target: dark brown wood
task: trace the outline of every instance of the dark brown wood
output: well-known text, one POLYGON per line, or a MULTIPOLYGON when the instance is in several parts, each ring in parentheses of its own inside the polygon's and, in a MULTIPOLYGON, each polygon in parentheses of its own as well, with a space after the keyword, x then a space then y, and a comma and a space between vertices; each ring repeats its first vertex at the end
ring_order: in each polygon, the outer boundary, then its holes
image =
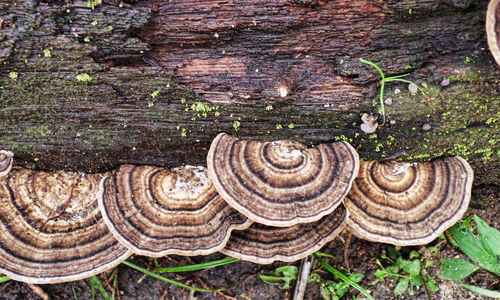
POLYGON ((0 2, 0 148, 15 151, 17 164, 42 169, 59 169, 93 171, 109 170, 122 163, 138 163, 172 167, 183 164, 204 164, 209 144, 216 134, 223 131, 242 138, 277 139, 295 139, 309 145, 343 139, 350 141, 364 159, 388 159, 427 160, 438 156, 461 155, 473 165, 478 183, 500 183, 497 170, 500 166, 498 143, 499 72, 487 49, 484 30, 484 16, 488 1, 320 1, 316 0, 252 1, 107 1, 91 10, 85 2, 16 0, 0 2), (405 84, 388 83, 385 94, 393 99, 393 104, 386 106, 387 123, 371 135, 360 131, 361 114, 378 112, 379 73, 374 69, 360 62, 359 57, 376 62, 389 75, 411 73, 410 80, 426 84, 425 94, 410 95, 405 84), (397 87, 402 91, 399 95, 392 94, 397 87), (85 83, 85 73, 92 79, 85 83), (451 84, 440 83, 447 78, 451 84))

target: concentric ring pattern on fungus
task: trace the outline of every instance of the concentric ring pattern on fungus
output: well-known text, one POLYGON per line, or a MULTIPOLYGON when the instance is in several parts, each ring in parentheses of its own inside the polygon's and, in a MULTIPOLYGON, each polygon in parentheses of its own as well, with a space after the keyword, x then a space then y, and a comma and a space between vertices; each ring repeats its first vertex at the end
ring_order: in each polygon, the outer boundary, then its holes
POLYGON ((221 252, 227 255, 261 264, 268 264, 277 260, 291 262, 301 259, 319 250, 327 243, 335 238, 345 227, 347 223, 348 214, 344 206, 340 205, 330 214, 323 217, 319 220, 311 223, 303 224, 299 224, 289 227, 273 227, 257 223, 253 223, 248 229, 240 231, 234 231, 226 246, 221 252))
POLYGON ((24 169, 12 169, 0 182, 0 271, 15 280, 31 283, 42 284, 78 280, 106 271, 114 267, 130 256, 131 252, 114 238, 103 221, 97 205, 97 197, 98 185, 103 175, 99 174, 79 174, 60 171, 54 172, 40 172, 24 169))
POLYGON ((207 159, 208 173, 220 195, 233 207, 254 221, 270 226, 285 227, 303 223, 313 222, 330 213, 339 205, 350 188, 359 168, 359 158, 355 150, 347 142, 338 142, 330 144, 321 144, 313 148, 308 148, 297 142, 291 141, 261 142, 253 140, 239 140, 223 133, 217 136, 212 143, 207 159))
POLYGON ((100 189, 99 205, 107 224, 117 239, 137 254, 157 257, 169 254, 188 255, 206 255, 217 251, 223 248, 230 234, 231 230, 247 228, 251 223, 249 219, 232 208, 217 194, 211 182, 207 177, 205 168, 188 166, 172 170, 150 166, 121 165, 110 177, 103 179, 100 189))
POLYGON ((473 171, 467 162, 459 157, 450 157, 429 162, 406 164, 394 162, 380 163, 370 161, 361 163, 360 172, 345 200, 345 204, 350 214, 348 228, 357 236, 368 240, 388 243, 396 245, 417 245, 429 243, 449 227, 461 219, 467 208, 470 199, 473 176, 473 171))

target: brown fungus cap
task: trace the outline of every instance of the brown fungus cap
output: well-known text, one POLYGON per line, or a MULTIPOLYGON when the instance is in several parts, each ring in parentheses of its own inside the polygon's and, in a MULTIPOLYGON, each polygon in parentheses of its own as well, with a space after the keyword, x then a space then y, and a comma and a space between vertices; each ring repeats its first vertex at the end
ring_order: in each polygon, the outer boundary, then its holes
POLYGON ((0 180, 0 271, 15 280, 31 283, 43 284, 79 280, 111 269, 130 256, 131 252, 114 238, 103 221, 97 205, 97 197, 98 185, 103 175, 99 174, 88 175, 65 172, 37 172, 25 169, 13 169, 9 174, 0 180))
POLYGON ((473 171, 467 162, 459 157, 450 157, 429 162, 409 164, 390 162, 386 163, 368 162, 361 162, 360 171, 349 193, 345 198, 345 203, 350 215, 347 227, 358 237, 372 241, 388 243, 401 246, 426 244, 432 241, 448 228, 461 219, 467 208, 470 199, 473 176, 473 171))
POLYGON ((0 178, 3 177, 8 174, 11 169, 13 162, 13 153, 9 151, 4 150, 0 150, 0 178))
POLYGON ((239 140, 223 133, 217 136, 212 143, 207 159, 208 173, 220 195, 232 206, 256 222, 270 226, 285 227, 319 220, 323 216, 329 214, 340 204, 343 198, 347 193, 358 171, 359 165, 358 153, 346 142, 338 142, 330 144, 321 144, 313 148, 307 148, 302 144, 288 140, 272 142, 261 142, 253 140, 239 140))
POLYGON ((188 166, 170 171, 166 169, 150 166, 122 165, 113 175, 104 179, 100 187, 99 205, 108 226, 117 239, 137 254, 158 257, 170 254, 187 255, 204 255, 219 251, 225 245, 232 229, 245 229, 251 224, 250 220, 229 206, 216 192, 211 181, 206 177, 206 168, 188 166))
POLYGON ((489 2, 488 9, 486 15, 486 27, 485 25, 487 35, 488 45, 491 52, 494 58, 498 65, 500 65, 500 0, 492 0, 489 2))
POLYGON ((291 262, 301 259, 319 250, 327 243, 335 238, 345 227, 347 222, 348 214, 344 207, 340 205, 330 214, 323 217, 319 220, 315 222, 304 224, 299 224, 289 227, 273 227, 257 223, 253 223, 248 229, 240 231, 233 231, 229 240, 225 247, 221 252, 227 255, 241 259, 261 264, 268 264, 278 260, 280 261, 291 262))

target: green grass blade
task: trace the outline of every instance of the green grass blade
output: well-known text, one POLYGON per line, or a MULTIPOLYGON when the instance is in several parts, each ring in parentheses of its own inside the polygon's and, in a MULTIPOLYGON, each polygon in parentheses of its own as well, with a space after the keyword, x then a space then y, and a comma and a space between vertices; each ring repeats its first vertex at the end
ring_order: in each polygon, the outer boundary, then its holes
POLYGON ((360 57, 360 61, 373 67, 379 72, 382 78, 382 82, 383 81, 385 80, 385 76, 383 72, 379 66, 372 62, 368 60, 361 58, 360 57))
POLYGON ((105 299, 106 300, 111 300, 107 292, 103 286, 98 278, 95 275, 90 277, 90 281, 94 283, 93 284, 97 286, 102 295, 105 299))
POLYGON ((170 267, 166 267, 162 268, 158 267, 155 269, 160 272, 167 272, 171 273, 176 272, 186 272, 207 269, 232 263, 239 261, 239 259, 231 257, 226 258, 209 262, 205 263, 198 264, 186 266, 170 267))
POLYGON ((409 80, 398 78, 394 78, 388 78, 384 81, 388 82, 395 81, 404 82, 410 84, 415 84, 415 85, 420 92, 426 97, 428 97, 427 96, 423 90, 419 85, 409 80))
POLYGON ((374 300, 373 296, 356 282, 346 276, 323 260, 322 260, 320 256, 315 253, 313 253, 314 258, 326 269, 333 274, 338 277, 342 280, 350 285, 355 288, 363 294, 370 300, 374 300))
POLYGON ((490 290, 486 289, 471 285, 465 284, 460 283, 459 285, 469 290, 482 295, 493 298, 500 298, 500 292, 498 291, 490 290))
POLYGON ((387 77, 386 77, 385 81, 390 81, 391 79, 395 79, 409 76, 410 74, 411 73, 407 73, 405 74, 398 75, 387 77))
POLYGON ((334 259, 334 256, 330 254, 322 252, 321 252, 317 251, 319 252, 315 252, 315 254, 321 257, 326 257, 334 259))
POLYGON ((95 300, 95 290, 94 281, 92 280, 90 280, 91 292, 91 299, 94 300, 95 300))
POLYGON ((74 282, 71 282, 71 286, 73 294, 75 300, 78 300, 78 298, 75 287, 74 286, 74 282))
POLYGON ((207 289, 194 287, 183 284, 154 273, 148 270, 127 261, 125 261, 121 263, 150 276, 157 279, 179 287, 191 290, 202 292, 215 292, 224 290, 226 289, 207 289))
POLYGON ((8 276, 1 276, 0 279, 0 283, 4 283, 11 280, 10 279, 8 276))

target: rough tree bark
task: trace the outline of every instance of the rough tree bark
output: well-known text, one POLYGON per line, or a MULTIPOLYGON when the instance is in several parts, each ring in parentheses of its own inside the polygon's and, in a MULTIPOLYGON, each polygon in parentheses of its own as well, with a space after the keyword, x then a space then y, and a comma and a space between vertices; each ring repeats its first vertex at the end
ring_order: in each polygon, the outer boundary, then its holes
POLYGON ((309 145, 341 139, 351 141, 364 159, 386 159, 425 160, 444 155, 461 155, 470 161, 476 172, 477 183, 499 184, 499 72, 487 49, 484 30, 484 17, 487 1, 432 0, 412 1, 327 1, 323 0, 241 1, 122 1, 110 0, 93 8, 87 7, 87 1, 35 0, 0 1, 0 146, 16 153, 16 163, 34 168, 91 171, 109 170, 123 163, 139 163, 157 165, 204 164, 208 146, 218 132, 224 131, 242 138, 277 139, 296 139, 309 145), (376 62, 389 75, 411 73, 410 79, 424 85, 424 94, 410 95, 405 85, 388 84, 386 97, 392 97, 392 105, 386 105, 387 123, 372 134, 361 132, 360 114, 378 112, 379 75, 376 70, 360 62, 359 57, 376 62), (402 91, 396 96, 393 92, 397 87, 402 91))

